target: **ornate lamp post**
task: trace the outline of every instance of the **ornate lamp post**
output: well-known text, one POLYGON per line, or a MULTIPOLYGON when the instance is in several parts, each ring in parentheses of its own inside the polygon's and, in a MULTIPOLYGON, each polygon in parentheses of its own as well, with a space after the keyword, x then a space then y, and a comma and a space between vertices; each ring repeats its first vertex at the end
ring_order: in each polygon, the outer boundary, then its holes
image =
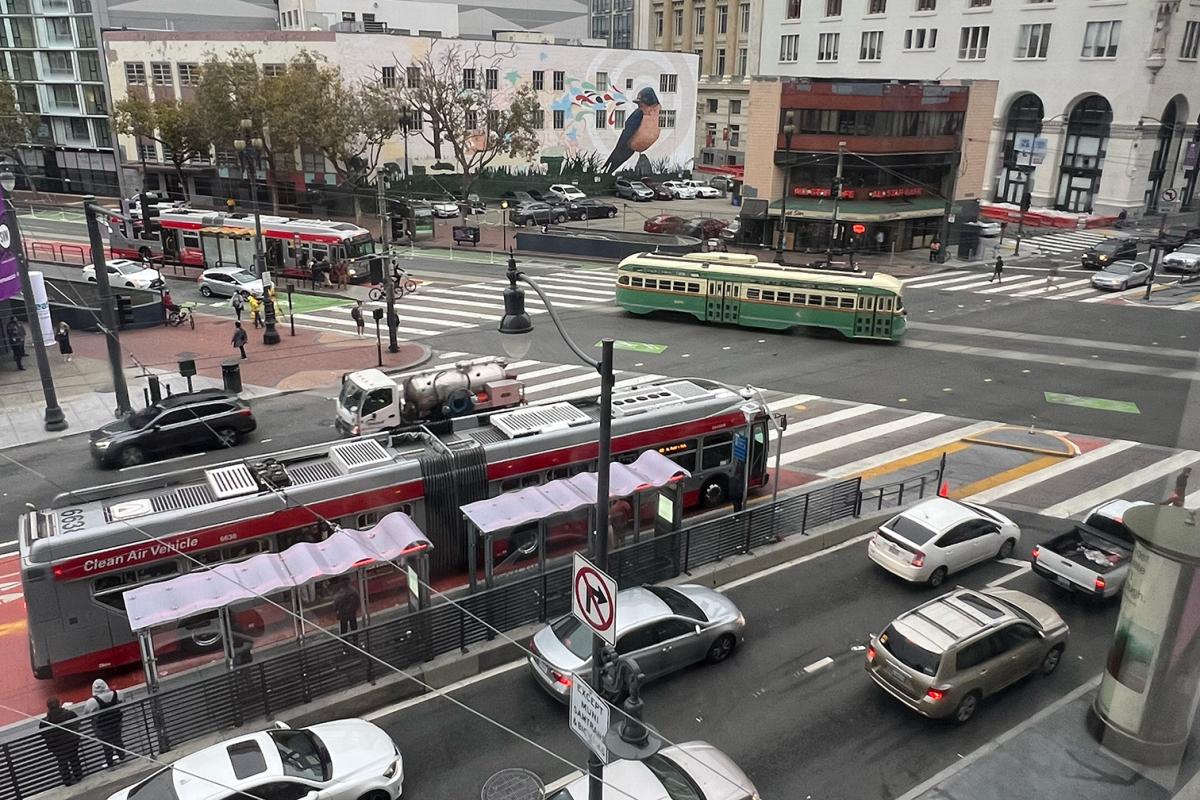
MULTIPOLYGON (((243 119, 240 126, 242 133, 241 137, 234 140, 234 145, 247 180, 255 221, 255 273, 261 279, 265 270, 260 209, 258 199, 256 175, 265 151, 265 137, 270 133, 266 125, 262 127, 262 136, 251 137, 253 122, 249 119, 243 119)), ((276 327, 276 310, 269 288, 264 286, 263 296, 265 327, 262 341, 266 345, 280 344, 281 339, 276 327)))

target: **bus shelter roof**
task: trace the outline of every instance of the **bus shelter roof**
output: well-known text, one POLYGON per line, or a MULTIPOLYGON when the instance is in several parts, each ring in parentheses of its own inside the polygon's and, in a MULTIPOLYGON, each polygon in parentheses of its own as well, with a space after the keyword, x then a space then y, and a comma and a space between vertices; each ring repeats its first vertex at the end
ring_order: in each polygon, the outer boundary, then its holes
POLYGON ((431 544, 409 516, 395 511, 385 516, 372 528, 365 530, 340 529, 321 542, 296 544, 282 552, 262 554, 238 563, 225 564, 126 591, 124 597, 131 628, 136 631, 176 622, 246 600, 304 584, 314 579, 333 577, 372 563, 392 560, 431 548, 431 544))
MULTIPOLYGON (((533 486, 464 505, 461 509, 466 518, 485 535, 511 529, 552 516, 595 505, 597 496, 597 473, 583 472, 568 478, 555 480, 539 486, 533 486)), ((690 476, 688 471, 657 451, 647 450, 632 464, 611 463, 610 468, 610 500, 625 497, 646 489, 660 488, 679 478, 690 476)))

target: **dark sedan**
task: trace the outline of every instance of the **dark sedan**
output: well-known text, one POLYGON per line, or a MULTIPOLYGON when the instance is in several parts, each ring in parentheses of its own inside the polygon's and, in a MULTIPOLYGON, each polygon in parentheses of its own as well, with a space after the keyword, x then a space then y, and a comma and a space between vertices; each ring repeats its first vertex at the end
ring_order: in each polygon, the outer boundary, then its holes
POLYGON ((236 395, 217 389, 208 389, 170 396, 122 419, 104 426, 90 434, 90 447, 93 458, 102 466, 133 467, 146 461, 210 447, 223 448, 233 447, 257 426, 249 404, 236 395))
POLYGON ((672 215, 658 215, 645 221, 643 229, 647 233, 677 234, 682 232, 688 224, 688 221, 680 217, 672 215))
POLYGON ((591 198, 575 201, 567 204, 568 213, 571 219, 577 220, 601 218, 612 218, 616 216, 619 209, 614 205, 605 201, 591 198))
POLYGON ((717 238, 721 232, 728 225, 728 221, 715 218, 696 217, 686 220, 681 232, 684 235, 702 239, 717 238))
POLYGON ((1094 269, 1104 269, 1111 263, 1121 260, 1136 260, 1138 253, 1138 241, 1132 238, 1112 237, 1098 243, 1083 253, 1081 257, 1082 267, 1094 269))
POLYGON ((539 224, 558 224, 564 222, 568 217, 568 209, 561 205, 537 202, 523 204, 510 210, 510 220, 513 225, 520 226, 533 226, 539 224))
POLYGON ((675 198, 670 189, 657 182, 643 181, 646 187, 650 189, 653 193, 653 199, 660 200, 671 200, 675 198))

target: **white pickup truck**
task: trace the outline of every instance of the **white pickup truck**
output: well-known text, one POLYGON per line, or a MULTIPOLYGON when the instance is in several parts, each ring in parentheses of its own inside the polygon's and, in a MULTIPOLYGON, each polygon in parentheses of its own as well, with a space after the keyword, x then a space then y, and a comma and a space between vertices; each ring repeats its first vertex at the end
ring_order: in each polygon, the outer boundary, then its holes
POLYGON ((1120 594, 1124 586, 1135 541, 1132 534, 1123 522, 1124 514, 1132 507, 1150 504, 1143 501, 1113 500, 1091 511, 1082 524, 1077 524, 1070 530, 1032 549, 1032 568, 1035 573, 1064 588, 1102 598, 1109 598, 1120 594))

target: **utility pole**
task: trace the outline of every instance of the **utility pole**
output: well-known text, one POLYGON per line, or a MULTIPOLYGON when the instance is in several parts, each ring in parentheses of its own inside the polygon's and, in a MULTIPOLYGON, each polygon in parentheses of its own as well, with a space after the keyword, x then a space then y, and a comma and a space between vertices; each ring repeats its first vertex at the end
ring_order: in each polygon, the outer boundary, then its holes
POLYGON ((1150 274, 1146 284, 1146 288, 1144 300, 1150 303, 1157 269, 1162 251, 1163 247, 1163 239, 1167 218, 1167 212, 1164 211, 1161 216, 1157 239, 1153 246, 1153 255, 1150 274))
POLYGON ((844 159, 847 145, 845 141, 838 142, 838 148, 835 177, 832 186, 832 193, 833 201, 831 217, 831 226, 826 253, 826 267, 831 269, 832 265, 833 244, 838 230, 838 217, 840 198, 842 192, 844 159))
POLYGON ((1034 149, 1036 144, 1036 136, 1031 142, 1028 154, 1028 169, 1019 206, 1019 222, 1014 251, 1014 257, 1020 255, 1020 247, 1023 236, 1025 216, 1029 209, 1031 196, 1029 185, 1033 172, 1034 149))
MULTIPOLYGON (((114 416, 123 417, 132 413, 128 390, 121 362, 121 352, 117 320, 114 307, 115 299, 111 290, 104 251, 104 245, 100 230, 94 195, 83 196, 86 221, 93 258, 103 330, 105 335, 117 404, 114 416)), ((145 226, 146 213, 143 208, 142 217, 145 226)))
POLYGON ((390 217, 383 178, 377 171, 377 199, 381 228, 381 262, 384 273, 385 297, 387 324, 389 335, 388 352, 398 353, 397 322, 395 312, 395 290, 394 271, 395 267, 389 246, 390 232, 390 217))

